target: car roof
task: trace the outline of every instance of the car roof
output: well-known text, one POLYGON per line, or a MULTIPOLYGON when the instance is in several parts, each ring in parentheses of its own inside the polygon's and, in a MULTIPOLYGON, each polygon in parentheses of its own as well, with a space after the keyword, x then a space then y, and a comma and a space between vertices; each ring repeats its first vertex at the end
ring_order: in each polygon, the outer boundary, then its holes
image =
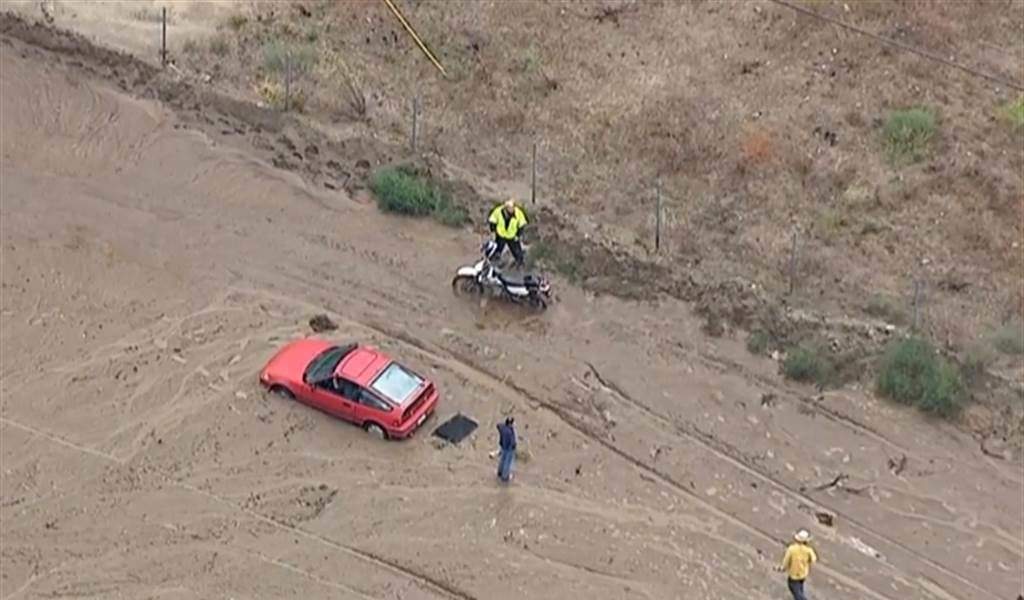
POLYGON ((358 346, 350 351, 339 363, 335 371, 336 375, 343 377, 358 384, 366 386, 370 384, 377 375, 393 361, 387 356, 372 347, 358 346))

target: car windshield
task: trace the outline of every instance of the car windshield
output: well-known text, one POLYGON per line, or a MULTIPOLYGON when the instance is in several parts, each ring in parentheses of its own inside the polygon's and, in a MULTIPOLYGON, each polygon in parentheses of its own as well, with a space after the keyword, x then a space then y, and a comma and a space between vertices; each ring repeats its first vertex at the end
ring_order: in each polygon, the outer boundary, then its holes
POLYGON ((396 363, 392 363, 377 376, 370 386, 373 390, 400 404, 405 403, 413 392, 423 383, 423 379, 396 363))
POLYGON ((305 373, 305 381, 309 383, 314 383, 326 380, 332 377, 338 365, 343 358, 352 351, 353 346, 348 345, 344 346, 334 346, 324 351, 311 361, 305 373))

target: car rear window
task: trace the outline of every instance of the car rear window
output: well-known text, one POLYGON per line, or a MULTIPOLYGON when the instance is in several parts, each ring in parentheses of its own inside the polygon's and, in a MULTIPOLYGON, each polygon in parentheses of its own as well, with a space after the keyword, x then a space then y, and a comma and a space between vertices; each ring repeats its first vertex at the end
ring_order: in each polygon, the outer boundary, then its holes
POLYGON ((423 384, 423 379, 396 363, 392 363, 381 372, 370 385, 371 389, 400 404, 404 403, 409 400, 412 393, 423 384))

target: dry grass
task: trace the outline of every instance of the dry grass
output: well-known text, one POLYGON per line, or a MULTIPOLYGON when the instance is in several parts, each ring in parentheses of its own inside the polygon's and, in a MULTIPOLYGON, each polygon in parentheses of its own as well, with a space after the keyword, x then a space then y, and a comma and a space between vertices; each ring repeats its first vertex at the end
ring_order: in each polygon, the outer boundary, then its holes
POLYGON ((746 164, 755 165, 760 165, 770 163, 775 157, 775 148, 772 138, 766 131, 756 130, 745 134, 741 141, 740 149, 742 158, 746 164))
POLYGON ((358 120, 364 120, 368 118, 368 107, 366 95, 361 81, 342 53, 326 44, 322 44, 319 53, 319 59, 315 72, 316 77, 324 86, 326 100, 325 104, 333 111, 345 113, 358 120))

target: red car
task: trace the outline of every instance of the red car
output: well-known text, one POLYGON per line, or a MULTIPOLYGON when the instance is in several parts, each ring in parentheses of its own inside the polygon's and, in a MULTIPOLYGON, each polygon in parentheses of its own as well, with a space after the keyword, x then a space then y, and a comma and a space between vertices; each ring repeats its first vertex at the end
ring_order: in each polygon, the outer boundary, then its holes
POLYGON ((356 424, 377 437, 397 439, 409 437, 426 420, 436 407, 439 395, 435 384, 374 349, 353 343, 340 345, 313 338, 292 342, 277 352, 260 373, 260 382, 272 392, 290 399, 294 399, 356 424))

